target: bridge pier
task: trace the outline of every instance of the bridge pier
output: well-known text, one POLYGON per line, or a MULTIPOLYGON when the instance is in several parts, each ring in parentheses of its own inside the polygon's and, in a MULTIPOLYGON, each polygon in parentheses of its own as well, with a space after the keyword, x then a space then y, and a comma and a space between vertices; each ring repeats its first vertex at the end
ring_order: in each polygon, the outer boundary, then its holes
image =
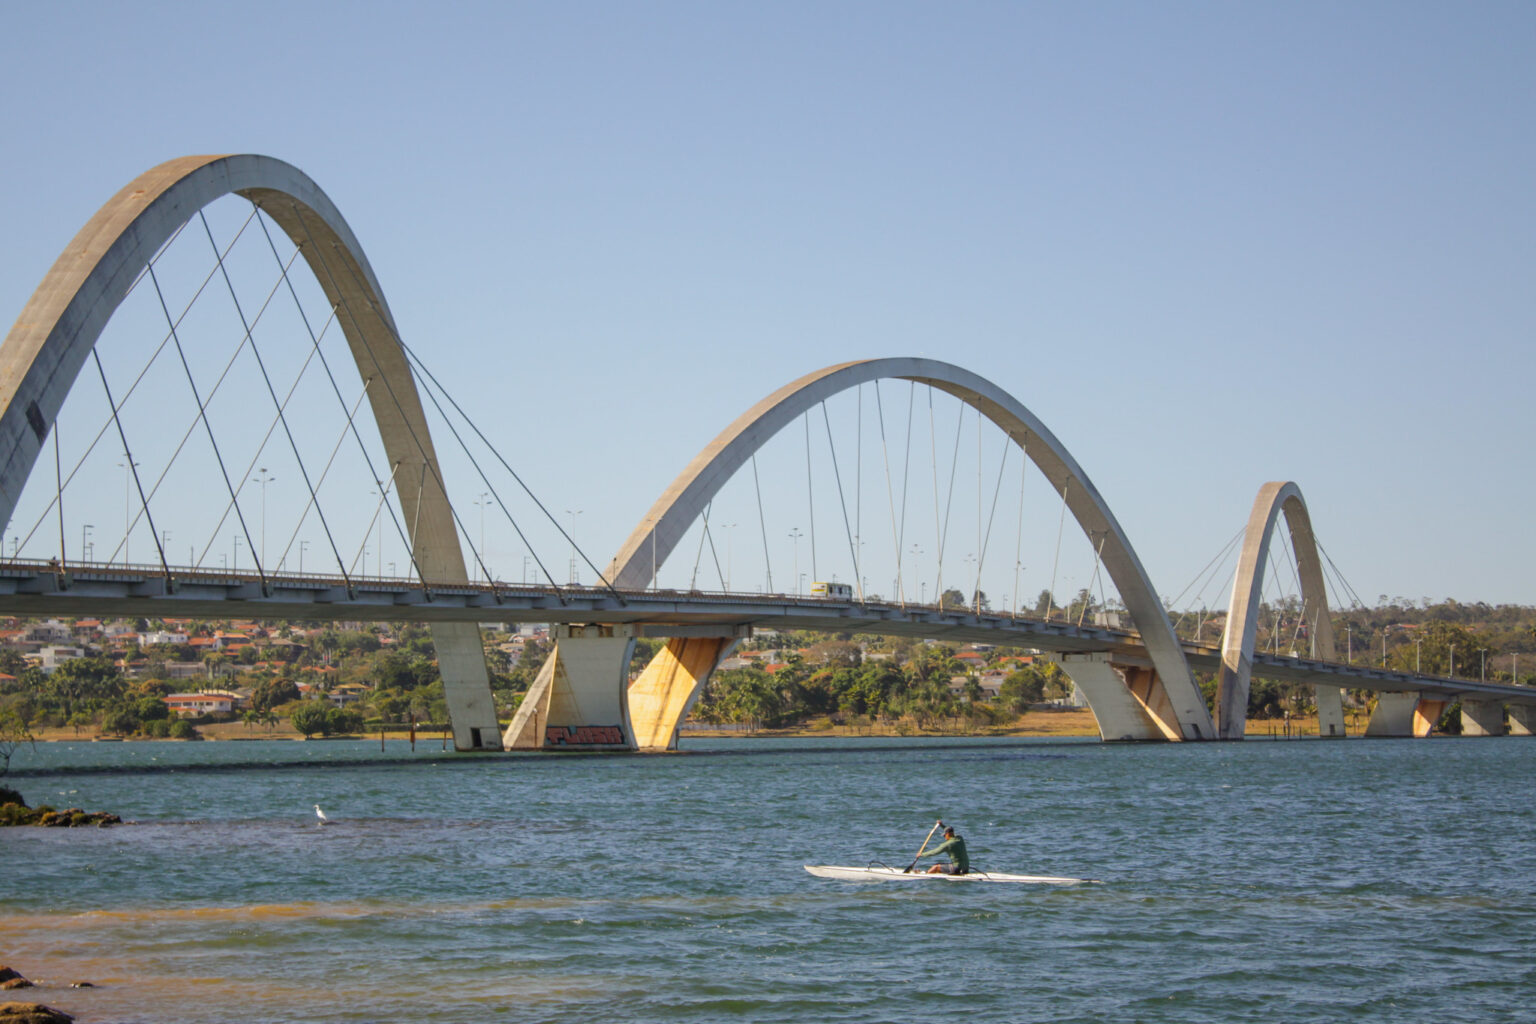
POLYGON ((459 751, 502 749, 500 729, 489 681, 481 635, 477 624, 469 622, 438 622, 430 626, 454 737, 455 749, 459 751))
POLYGON ((1500 736, 1505 734, 1502 703, 1492 701, 1474 701, 1463 699, 1461 710, 1462 735, 1467 737, 1500 736))
POLYGON ((1105 741, 1178 741, 1182 737, 1167 696, 1151 669, 1117 667, 1112 664, 1110 656, 1102 653, 1046 655, 1069 676, 1088 702, 1105 741))
POLYGON ((635 747, 627 700, 628 669, 635 642, 635 626, 557 625, 551 631, 557 643, 502 738, 507 750, 553 750, 632 751, 635 747))
POLYGON ((628 691, 628 710, 636 746, 642 751, 664 751, 677 749, 679 725, 696 700, 709 676, 740 642, 737 637, 672 637, 631 684, 628 691))
POLYGON ((1319 733, 1320 738, 1342 738, 1346 736, 1345 718, 1343 704, 1343 689, 1319 684, 1315 689, 1315 701, 1318 713, 1319 733))
POLYGON ((1526 736, 1536 735, 1536 706, 1525 704, 1511 704, 1507 706, 1508 716, 1508 731, 1509 735, 1526 736))
POLYGON ((1365 737, 1411 737, 1415 735, 1415 717, 1419 699, 1418 692, 1386 693, 1378 693, 1377 705, 1367 725, 1365 737))

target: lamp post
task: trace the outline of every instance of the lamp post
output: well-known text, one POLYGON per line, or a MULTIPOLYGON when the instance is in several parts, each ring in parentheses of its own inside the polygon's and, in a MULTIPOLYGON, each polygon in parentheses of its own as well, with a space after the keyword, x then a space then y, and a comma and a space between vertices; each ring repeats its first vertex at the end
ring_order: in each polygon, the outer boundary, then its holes
POLYGON ((1449 678, 1455 678, 1454 661, 1454 654, 1455 644, 1453 643, 1449 645, 1449 678))
POLYGON ((1385 670, 1387 663, 1387 638, 1390 631, 1390 626, 1383 627, 1382 642, 1382 666, 1385 670))
POLYGON ((1480 682, 1486 682, 1486 658, 1487 648, 1480 649, 1481 662, 1480 665, 1480 682))
POLYGON ((490 492, 482 492, 476 502, 480 509, 480 539, 478 555, 482 563, 486 561, 485 550, 485 511, 490 492))
POLYGON ((93 524, 82 524, 82 533, 81 556, 82 560, 86 560, 87 538, 88 534, 93 528, 93 524))
POLYGON ((264 466, 258 469, 259 476, 252 481, 260 483, 261 489, 261 529, 259 553, 259 561, 262 568, 266 566, 265 542, 266 486, 271 480, 275 479, 264 466))
POLYGON ((162 554, 168 557, 169 537, 169 533, 168 529, 162 529, 161 548, 162 554))
POLYGON ((118 466, 124 469, 125 477, 125 498, 124 502, 125 512, 125 526, 123 547, 124 553, 124 566, 130 564, 131 560, 129 553, 130 549, 131 517, 131 491, 132 471, 139 464, 132 461, 125 451, 123 462, 118 462, 118 466))
POLYGON ((308 540, 301 540, 299 543, 299 571, 302 576, 303 570, 304 554, 309 542, 308 540))
POLYGON ((794 546, 794 577, 796 581, 796 596, 800 596, 800 576, 798 568, 798 540, 803 534, 796 525, 787 535, 792 539, 794 546))
POLYGON ((732 554, 731 531, 737 526, 735 522, 720 524, 719 528, 726 533, 727 559, 724 583, 725 591, 729 593, 731 589, 732 565, 732 554))
POLYGON ((1415 639, 1416 654, 1415 659, 1415 674, 1421 674, 1421 654, 1422 636, 1415 639))
POLYGON ((232 535, 233 545, 232 571, 238 572, 238 552, 241 541, 240 535, 232 535))
POLYGON ((1347 660, 1346 664, 1352 664, 1352 626, 1346 626, 1347 650, 1347 660))
POLYGON ((577 569, 576 519, 584 510, 578 509, 574 510, 568 509, 564 511, 571 517, 570 541, 571 545, 569 584, 574 585, 578 583, 577 569))

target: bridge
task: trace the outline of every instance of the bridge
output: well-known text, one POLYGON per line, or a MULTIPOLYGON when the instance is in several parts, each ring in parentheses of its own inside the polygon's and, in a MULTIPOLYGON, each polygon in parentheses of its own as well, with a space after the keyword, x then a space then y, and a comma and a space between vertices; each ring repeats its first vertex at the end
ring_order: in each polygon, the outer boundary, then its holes
POLYGON ((934 359, 860 359, 815 371, 776 389, 726 427, 675 479, 600 571, 566 529, 445 391, 400 334, 358 240, 318 185, 288 163, 253 155, 172 159, 131 181, 84 226, 39 285, 0 349, 0 517, 16 539, 0 568, 0 611, 7 614, 417 621, 431 624, 458 750, 667 750, 712 672, 753 629, 809 629, 1015 645, 1045 652, 1069 675, 1092 709, 1104 740, 1189 741, 1242 738, 1252 674, 1314 687, 1322 735, 1344 736, 1343 690, 1371 689, 1379 698, 1366 735, 1426 736, 1447 706, 1459 700, 1467 736, 1536 729, 1536 689, 1338 662, 1323 565, 1301 489, 1291 481, 1264 485, 1244 529, 1221 642, 1213 647, 1181 638, 1120 524, 1074 457, 1026 406, 981 375, 934 359), (1050 594, 1054 591, 1068 513, 1082 536, 1084 593, 1108 580, 1133 629, 1020 606, 1021 553, 1015 553, 1010 607, 991 610, 981 589, 1009 462, 1018 462, 1020 539, 1028 472, 1060 502, 1050 594), (775 586, 759 463, 775 440, 803 427, 812 577, 817 563, 812 419, 827 431, 822 509, 853 583, 816 597, 802 594, 798 524, 794 529, 793 594, 775 586), (907 541, 917 388, 928 396, 938 599, 941 593, 964 423, 976 423, 976 529, 964 572, 972 592, 963 605, 909 594, 922 549, 907 541), (509 727, 496 720, 479 626, 481 621, 551 623, 559 642, 509 727), (193 437, 203 439, 210 459, 188 493, 216 493, 214 537, 233 519, 233 565, 204 566, 215 541, 180 562, 154 517, 193 437), (722 583, 719 504, 749 469, 763 541, 765 583, 752 592, 696 586, 706 545, 722 583), (532 553, 528 524, 509 509, 508 479, 526 492, 535 522, 570 552, 570 581, 560 584, 536 554, 545 582, 505 582, 486 565, 485 514, 495 508, 532 553), (270 251, 271 287, 257 309, 232 281, 236 242, 217 243, 207 210, 228 199, 249 208, 235 242, 255 224, 270 251), (1275 550, 1291 560, 1309 656, 1255 649, 1267 577, 1275 577, 1275 550), (873 558, 862 509, 866 387, 874 396, 890 520, 890 554, 873 558), (203 366, 190 338, 196 301, 222 277, 234 312, 234 356, 203 366), (133 295, 153 293, 160 343, 137 372, 101 339, 133 295), (339 537, 349 501, 325 501, 340 451, 356 442, 357 484, 374 499, 358 553, 348 560, 339 537), (277 452, 302 486, 295 528, 277 558, 268 557, 267 490, 277 452), (180 313, 166 295, 172 248, 189 229, 208 238, 213 264, 180 313), (291 294, 302 365, 285 389, 262 323, 276 295, 291 294), (110 559, 95 559, 87 515, 102 521, 105 466, 122 470, 125 530, 110 559), (190 423, 178 444, 165 425, 167 399, 143 383, 162 355, 191 395, 190 423), (427 409, 461 447, 482 491, 473 502, 454 501, 427 409), (221 433, 215 399, 239 358, 248 358, 256 396, 232 403, 221 433), (891 457, 899 414, 888 422, 881 382, 907 384, 905 451, 891 457), (662 568, 687 540, 697 549, 688 587, 662 587, 662 568), (77 381, 99 381, 99 431, 78 428, 77 381), (662 637, 668 642, 634 681, 627 672, 637 638, 662 637), (841 457, 829 405, 851 395, 857 403, 841 457), (952 452, 935 425, 934 394, 958 409, 952 452), (336 570, 303 571, 307 528, 336 570), (386 523, 397 537, 405 574, 383 573, 386 523), (324 445, 304 417, 324 404, 333 407, 324 445), (892 572, 891 594, 879 598, 867 585, 873 567, 892 572), (149 564, 129 561, 129 542, 147 538, 157 557, 149 564), (256 404, 273 409, 265 437, 251 446, 256 404), (1216 714, 1209 712, 1195 673, 1216 677, 1216 714), (69 433, 80 450, 66 477, 62 437, 69 433), (318 364, 325 374, 305 399, 304 374, 318 364), (356 369, 355 396, 344 395, 347 360, 356 369), (578 585, 579 562, 592 569, 597 585, 578 585), (479 544, 465 506, 480 507, 479 544), (253 451, 243 471, 230 451, 253 451), (241 543, 254 568, 238 570, 241 543), (369 538, 379 572, 368 573, 369 538), (297 283, 300 258, 313 277, 297 283), (21 508, 31 528, 16 534, 21 508))

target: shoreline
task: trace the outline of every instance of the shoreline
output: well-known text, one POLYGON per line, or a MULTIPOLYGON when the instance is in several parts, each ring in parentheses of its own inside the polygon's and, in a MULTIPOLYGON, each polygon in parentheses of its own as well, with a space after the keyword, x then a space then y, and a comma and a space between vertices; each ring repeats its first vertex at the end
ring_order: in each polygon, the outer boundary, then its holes
MULTIPOLYGON (((1087 708, 1035 709, 1005 725, 973 729, 963 727, 918 729, 907 723, 880 723, 860 725, 835 725, 825 719, 785 728, 682 726, 679 739, 729 738, 980 737, 1099 737, 1097 721, 1087 708)), ((381 736, 377 732, 307 739, 285 722, 275 729, 251 729, 241 722, 224 722, 198 726, 199 740, 178 740, 109 736, 88 732, 78 734, 70 727, 41 729, 33 738, 37 743, 233 742, 264 740, 299 742, 377 742, 381 736)), ((1248 719, 1245 736, 1250 739, 1316 738, 1319 726, 1315 717, 1291 718, 1290 722, 1248 719)), ((444 730, 417 728, 417 742, 440 742, 444 730)), ((404 730, 385 730, 384 739, 405 740, 404 730)), ((1364 726, 1351 721, 1347 736, 1359 737, 1364 726)))

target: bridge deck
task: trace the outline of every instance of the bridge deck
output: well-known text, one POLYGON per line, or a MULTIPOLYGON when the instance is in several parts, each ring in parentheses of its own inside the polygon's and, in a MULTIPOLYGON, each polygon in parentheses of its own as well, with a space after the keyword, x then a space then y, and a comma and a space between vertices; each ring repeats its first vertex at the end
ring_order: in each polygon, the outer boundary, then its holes
MULTIPOLYGON (((425 584, 408 579, 311 574, 273 575, 172 567, 169 576, 158 566, 82 565, 61 568, 49 562, 17 560, 0 563, 0 614, 30 617, 100 615, 155 618, 325 619, 350 621, 598 623, 632 625, 644 636, 730 635, 751 627, 876 634, 1019 646, 1059 653, 1106 652, 1125 663, 1150 665, 1136 632, 993 612, 945 609, 929 605, 847 601, 780 594, 751 594, 468 583, 425 584)), ((1468 697, 1536 705, 1536 688, 1392 672, 1372 667, 1254 653, 1254 674, 1289 682, 1393 692, 1415 691, 1449 699, 1468 697)), ((1186 642, 1184 651, 1192 669, 1212 673, 1220 668, 1220 650, 1186 642)))

